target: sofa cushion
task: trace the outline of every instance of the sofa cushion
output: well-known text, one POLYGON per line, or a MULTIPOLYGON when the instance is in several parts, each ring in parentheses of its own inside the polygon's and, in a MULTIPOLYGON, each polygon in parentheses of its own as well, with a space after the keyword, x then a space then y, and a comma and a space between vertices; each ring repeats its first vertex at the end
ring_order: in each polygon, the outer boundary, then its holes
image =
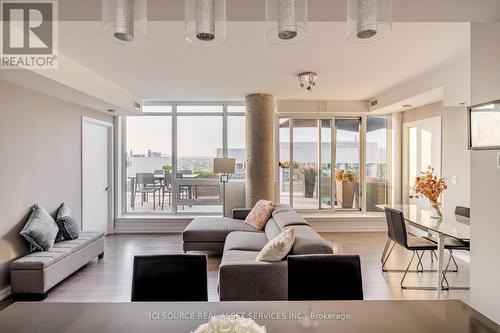
POLYGON ((255 232, 240 232, 236 231, 232 232, 227 236, 224 247, 224 252, 231 250, 256 251, 259 251, 266 245, 268 241, 265 233, 255 232))
POLYGON ((264 200, 259 200, 252 209, 245 219, 245 222, 258 230, 262 230, 267 222, 272 213, 274 208, 271 202, 264 200))
POLYGON ((275 237, 280 234, 281 230, 275 220, 271 217, 268 221, 265 227, 265 231, 267 238, 268 242, 269 241, 275 237))
POLYGON ((305 219, 296 212, 294 210, 290 210, 284 209, 286 210, 275 210, 272 215, 274 219, 278 225, 281 231, 282 231, 287 227, 299 225, 304 225, 308 226, 309 225, 305 219))
POLYGON ((63 203, 62 203, 58 210, 56 218, 56 222, 59 228, 59 232, 63 239, 69 240, 78 239, 80 231, 80 227, 77 221, 74 217, 72 212, 70 208, 63 203))
POLYGON ((259 253, 255 261, 264 261, 273 262, 280 261, 287 256, 291 249, 295 241, 295 237, 294 228, 287 228, 278 235, 268 242, 259 253))
POLYGON ((86 246, 88 244, 104 236, 104 234, 99 232, 88 232, 82 231, 79 238, 75 240, 70 240, 58 242, 46 251, 33 252, 12 262, 9 267, 13 270, 35 270, 44 269, 86 246))
POLYGON ((331 245, 328 241, 323 238, 314 230, 308 226, 294 226, 295 236, 295 241, 291 250, 290 254, 298 255, 307 254, 333 254, 333 250, 331 245))
POLYGON ((224 242, 228 234, 234 231, 260 232, 258 230, 247 224, 242 220, 218 217, 201 217, 199 218, 195 218, 186 228, 183 232, 183 242, 224 242))
POLYGON ((29 243, 37 249, 45 251, 54 245, 59 229, 53 218, 41 207, 36 203, 32 208, 32 212, 27 222, 20 233, 29 243))

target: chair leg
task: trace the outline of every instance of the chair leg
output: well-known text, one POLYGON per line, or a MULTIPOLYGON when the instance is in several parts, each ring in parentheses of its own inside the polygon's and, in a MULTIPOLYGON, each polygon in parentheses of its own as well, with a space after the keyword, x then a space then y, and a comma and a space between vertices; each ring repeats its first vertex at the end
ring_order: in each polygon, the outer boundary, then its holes
POLYGON ((393 243, 393 244, 384 260, 382 264, 382 271, 385 272, 390 271, 385 268, 386 263, 392 252, 396 244, 397 243, 393 243))
POLYGON ((449 250, 451 258, 452 262, 453 261, 455 268, 453 271, 454 272, 458 272, 458 266, 453 254, 453 251, 451 250, 449 250))
POLYGON ((383 263, 388 250, 390 245, 391 241, 389 238, 387 238, 384 248, 381 258, 381 263, 383 263))
POLYGON ((161 208, 163 211, 164 207, 164 201, 165 191, 163 187, 161 190, 160 190, 162 194, 161 197, 161 208))
POLYGON ((410 261, 408 265, 404 274, 400 283, 400 287, 403 289, 407 289, 408 288, 404 286, 404 281, 407 274, 412 263, 415 256, 416 251, 412 251, 413 253, 410 261))
POLYGON ((154 189, 153 191, 153 210, 155 210, 156 204, 156 200, 155 195, 156 191, 154 189))

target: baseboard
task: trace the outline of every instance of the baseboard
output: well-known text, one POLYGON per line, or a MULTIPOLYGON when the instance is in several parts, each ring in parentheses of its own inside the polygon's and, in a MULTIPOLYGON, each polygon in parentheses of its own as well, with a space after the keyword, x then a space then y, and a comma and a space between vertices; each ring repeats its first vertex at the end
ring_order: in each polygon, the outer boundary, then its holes
POLYGON ((7 298, 11 295, 11 290, 10 286, 9 286, 1 290, 0 291, 0 301, 1 301, 7 298))
MULTIPOLYGON (((375 215, 352 214, 346 215, 339 214, 334 216, 320 216, 305 216, 305 218, 317 232, 382 232, 386 231, 386 223, 384 217, 375 215)), ((116 219, 114 233, 181 233, 193 218, 163 218, 127 217, 116 219)))

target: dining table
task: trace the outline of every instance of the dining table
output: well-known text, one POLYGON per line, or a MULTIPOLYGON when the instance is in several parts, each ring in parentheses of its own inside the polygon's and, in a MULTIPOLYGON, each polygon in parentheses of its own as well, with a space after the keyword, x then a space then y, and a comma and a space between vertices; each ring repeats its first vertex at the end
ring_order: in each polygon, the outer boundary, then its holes
MULTIPOLYGON (((224 315, 227 319, 240 317, 254 320, 257 325, 265 327, 267 333, 321 332, 336 333, 382 332, 429 333, 456 333, 475 332, 490 333, 499 332, 499 326, 476 310, 459 300, 377 300, 373 301, 266 301, 214 302, 114 303, 87 303, 75 302, 69 303, 47 302, 17 302, 0 311, 0 332, 17 333, 31 332, 44 333, 74 332, 125 333, 150 332, 183 333, 193 332, 201 325, 207 322, 215 315, 224 315)), ((222 329, 215 332, 231 332, 222 329)))
MULTIPOLYGON (((135 207, 135 202, 136 184, 135 186, 136 176, 134 175, 127 177, 130 182, 130 189, 131 193, 130 202, 130 206, 133 210, 135 207)), ((179 174, 178 178, 191 179, 198 178, 200 174, 179 174)), ((154 179, 160 183, 160 184, 164 184, 165 178, 165 174, 163 174, 157 173, 159 174, 154 174, 154 179)), ((191 188, 189 191, 191 197, 191 188)))
MULTIPOLYGON (((386 206, 402 212, 408 224, 417 228, 427 233, 436 239, 437 245, 438 258, 436 286, 437 298, 441 298, 443 289, 454 289, 451 287, 444 288, 442 285, 443 278, 444 256, 445 243, 447 238, 455 239, 466 244, 470 242, 470 221, 466 218, 444 211, 437 212, 434 208, 426 206, 414 204, 397 204, 393 205, 377 205, 377 208, 383 210, 386 206)), ((454 288, 457 289, 466 289, 464 288, 454 288)))

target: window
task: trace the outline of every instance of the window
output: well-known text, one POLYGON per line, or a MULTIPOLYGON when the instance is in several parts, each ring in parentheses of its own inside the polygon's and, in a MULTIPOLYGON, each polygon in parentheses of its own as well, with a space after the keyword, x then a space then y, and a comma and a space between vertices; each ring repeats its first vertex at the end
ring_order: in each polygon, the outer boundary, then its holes
POLYGON ((387 167, 387 117, 383 116, 366 116, 366 170, 365 174, 366 180, 366 211, 378 211, 375 205, 388 204, 387 167))
POLYGON ((227 157, 236 159, 235 172, 231 177, 231 179, 240 179, 244 180, 245 178, 246 163, 245 158, 245 116, 231 116, 233 115, 227 117, 228 146, 227 157))
POLYGON ((378 211, 375 205, 388 203, 387 168, 387 135, 388 119, 384 116, 333 116, 318 115, 317 118, 301 115, 283 115, 278 118, 278 131, 279 149, 276 155, 280 162, 277 169, 279 194, 279 201, 300 210, 349 211, 378 211))
POLYGON ((166 173, 170 172, 172 165, 172 116, 145 116, 135 117, 128 117, 126 124, 126 131, 127 135, 125 159, 126 163, 126 212, 136 212, 138 213, 152 211, 154 209, 171 212, 171 194, 163 190, 159 185, 160 181, 169 183, 165 186, 171 186, 171 180, 161 178, 166 173))
POLYGON ((125 155, 124 161, 125 189, 123 197, 124 214, 222 214, 222 202, 219 177, 213 173, 213 158, 218 157, 231 157, 236 159, 236 171, 230 181, 237 181, 245 178, 245 106, 236 104, 163 104, 159 102, 150 102, 143 106, 144 116, 132 116, 125 119, 124 133, 125 155))

